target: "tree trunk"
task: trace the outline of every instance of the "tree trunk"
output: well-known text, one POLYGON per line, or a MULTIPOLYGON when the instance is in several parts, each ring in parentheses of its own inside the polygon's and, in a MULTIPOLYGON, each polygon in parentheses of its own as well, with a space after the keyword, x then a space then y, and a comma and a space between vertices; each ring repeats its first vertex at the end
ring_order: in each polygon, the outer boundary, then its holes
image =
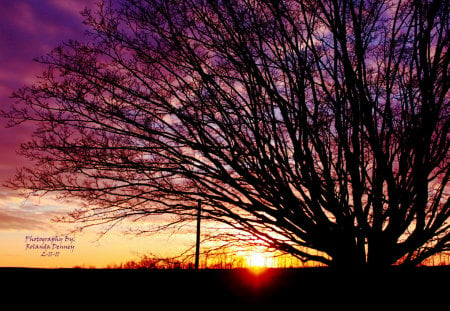
POLYGON ((358 243, 353 232, 347 231, 337 235, 333 242, 332 249, 333 256, 331 268, 338 270, 356 270, 363 269, 366 265, 366 261, 364 247, 364 243, 358 243))
POLYGON ((392 249, 391 248, 393 244, 385 234, 381 233, 375 233, 369 236, 368 247, 367 266, 371 269, 377 270, 389 268, 393 263, 392 249))

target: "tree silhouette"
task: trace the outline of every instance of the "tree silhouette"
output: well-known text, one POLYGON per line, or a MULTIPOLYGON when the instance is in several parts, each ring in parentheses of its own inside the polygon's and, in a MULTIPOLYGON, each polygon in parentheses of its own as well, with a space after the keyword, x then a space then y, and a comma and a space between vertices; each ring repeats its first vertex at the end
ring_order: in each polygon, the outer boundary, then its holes
POLYGON ((33 139, 21 148, 21 153, 36 162, 33 167, 21 169, 12 182, 13 186, 43 193, 55 192, 84 199, 86 205, 70 215, 72 220, 89 224, 113 222, 126 218, 168 214, 178 215, 176 223, 195 218, 197 199, 202 201, 202 217, 220 222, 246 233, 249 239, 305 260, 311 260, 337 267, 386 267, 394 264, 415 265, 433 255, 450 249, 449 166, 449 11, 449 1, 328 0, 314 1, 276 0, 257 1, 247 0, 127 0, 120 4, 100 3, 97 12, 84 11, 86 22, 91 28, 87 42, 68 41, 38 61, 49 66, 38 83, 15 92, 16 106, 6 113, 13 124, 29 121, 38 124, 33 139))

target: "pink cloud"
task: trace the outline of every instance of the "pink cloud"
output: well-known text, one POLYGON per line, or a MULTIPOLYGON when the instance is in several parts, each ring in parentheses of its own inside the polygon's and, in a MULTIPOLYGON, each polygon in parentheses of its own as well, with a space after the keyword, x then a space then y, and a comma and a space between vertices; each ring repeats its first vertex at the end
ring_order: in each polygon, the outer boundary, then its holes
POLYGON ((14 210, 4 207, 0 209, 0 230, 46 230, 52 227, 50 223, 49 224, 50 215, 41 214, 37 214, 33 212, 23 210, 14 210))
MULTIPOLYGON (((83 18, 80 14, 84 7, 94 5, 95 1, 87 0, 68 0, 64 1, 54 0, 42 0, 38 1, 28 0, 21 1, 0 1, 0 109, 9 110, 7 109, 16 103, 10 97, 14 91, 26 84, 32 84, 43 70, 43 66, 33 61, 34 58, 44 55, 63 42, 72 39, 82 39, 86 26, 82 24, 83 18)), ((17 155, 16 151, 21 143, 29 140, 33 128, 29 125, 17 127, 10 129, 4 127, 7 120, 0 119, 0 184, 13 175, 16 168, 24 164, 25 160, 17 155)), ((0 185, 0 192, 6 192, 0 185)))
POLYGON ((91 8, 95 7, 95 5, 96 1, 88 0, 67 0, 63 1, 59 0, 50 0, 49 2, 55 7, 59 8, 63 10, 76 16, 80 16, 78 14, 86 8, 91 8))
MULTIPOLYGON (((36 81, 36 77, 44 70, 43 66, 33 61, 34 58, 45 55, 63 42, 71 39, 82 40, 86 27, 82 22, 84 18, 80 14, 84 7, 89 6, 93 7, 96 1, 88 0, 23 0, 19 1, 0 1, 0 109, 6 110, 16 103, 10 96, 14 91, 26 84, 31 84, 36 81)), ((16 168, 29 165, 26 159, 16 154, 20 144, 30 140, 33 129, 31 123, 12 128, 5 128, 6 120, 0 118, 0 230, 45 230, 51 228, 50 219, 55 215, 61 213, 64 208, 46 202, 39 206, 32 208, 17 208, 17 201, 24 201, 18 197, 18 193, 4 186, 5 182, 14 175, 16 168)))

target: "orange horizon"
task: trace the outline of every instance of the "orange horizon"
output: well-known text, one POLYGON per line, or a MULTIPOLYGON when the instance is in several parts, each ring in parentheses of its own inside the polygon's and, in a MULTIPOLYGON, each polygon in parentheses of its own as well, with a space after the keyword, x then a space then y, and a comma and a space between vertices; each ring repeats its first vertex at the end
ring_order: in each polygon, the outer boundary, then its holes
MULTIPOLYGON (((193 255, 188 261, 177 257, 188 243, 195 243, 195 234, 186 234, 170 239, 162 234, 150 237, 127 237, 116 232, 98 239, 93 233, 78 234, 74 236, 62 235, 55 240, 55 236, 36 231, 32 233, 21 231, 10 232, 0 231, 0 267, 9 268, 46 268, 50 269, 67 268, 106 269, 139 269, 143 268, 166 269, 193 268, 194 264, 193 255), (48 240, 42 241, 38 238, 47 238, 48 240)), ((252 250, 248 250, 230 254, 225 253, 213 255, 201 254, 200 259, 200 269, 228 269, 241 268, 252 269, 256 271, 268 268, 288 268, 323 267, 323 264, 312 262, 303 263, 299 260, 289 255, 275 256, 271 253, 252 250)), ((442 253, 434 256, 424 261, 420 266, 437 266, 450 265, 450 253, 442 253)))

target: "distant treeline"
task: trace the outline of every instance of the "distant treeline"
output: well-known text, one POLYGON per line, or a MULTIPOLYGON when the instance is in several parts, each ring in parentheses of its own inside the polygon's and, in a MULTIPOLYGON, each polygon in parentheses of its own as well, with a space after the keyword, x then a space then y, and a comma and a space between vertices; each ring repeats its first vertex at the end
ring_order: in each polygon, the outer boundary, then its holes
MULTIPOLYGON (((114 269, 194 269, 194 263, 191 257, 181 258, 161 258, 145 255, 140 258, 135 260, 130 260, 124 263, 109 265, 105 268, 114 269)), ((235 269, 248 267, 245 258, 238 256, 234 256, 225 254, 215 255, 209 256, 205 256, 201 263, 200 267, 210 269, 235 269)), ((280 256, 276 258, 275 263, 270 267, 279 268, 317 267, 319 267, 318 263, 304 263, 294 258, 280 256)), ((442 253, 434 256, 425 261, 421 266, 450 266, 450 253, 442 253)))
MULTIPOLYGON (((141 259, 127 261, 127 262, 116 265, 110 265, 106 268, 117 269, 194 269, 195 267, 194 262, 189 258, 185 258, 181 259, 177 258, 161 258, 145 255, 140 258, 141 259)), ((223 256, 217 256, 213 259, 207 257, 203 260, 200 266, 203 268, 216 269, 228 269, 241 268, 245 267, 245 261, 243 258, 231 259, 231 257, 223 256)))

